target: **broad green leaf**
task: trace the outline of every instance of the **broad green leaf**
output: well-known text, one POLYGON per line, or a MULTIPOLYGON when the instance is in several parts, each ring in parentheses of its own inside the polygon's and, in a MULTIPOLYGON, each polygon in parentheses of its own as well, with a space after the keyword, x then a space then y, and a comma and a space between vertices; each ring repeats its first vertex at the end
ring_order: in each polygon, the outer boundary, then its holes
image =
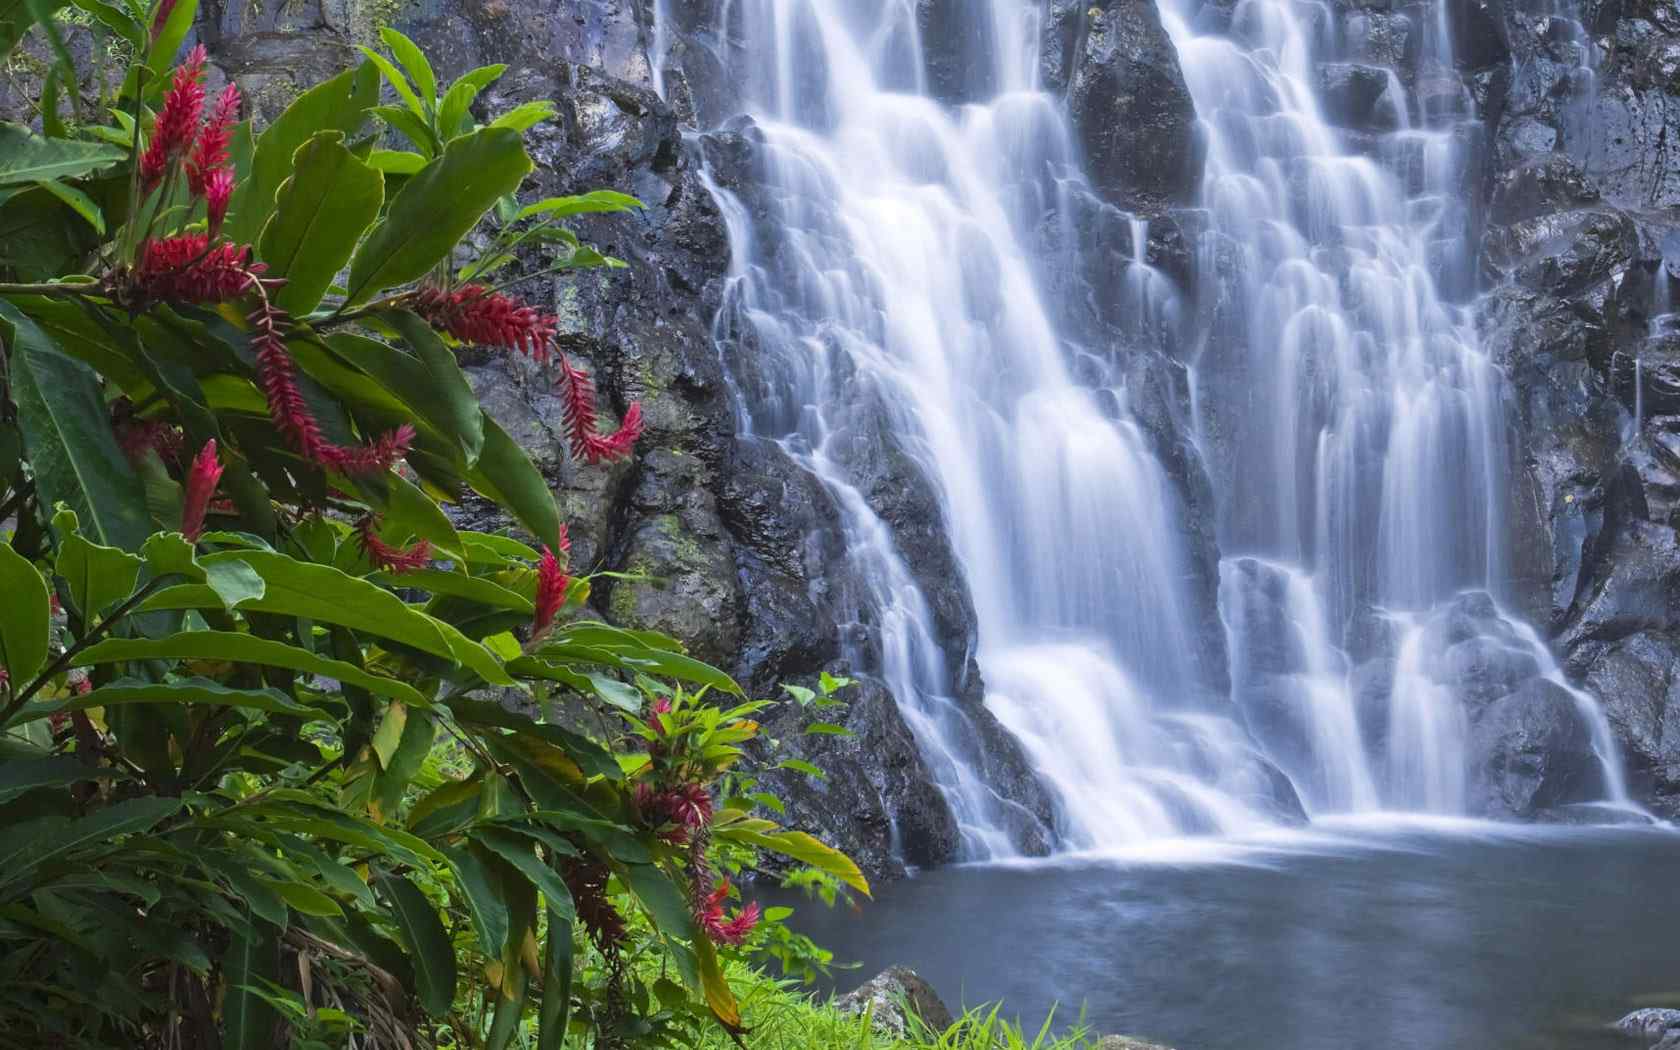
POLYGON ((381 105, 373 107, 370 111, 387 125, 404 135, 428 162, 437 156, 439 145, 430 127, 423 118, 409 109, 397 106, 381 105))
POLYGON ((454 354, 431 327, 410 310, 389 311, 381 316, 404 340, 420 366, 393 387, 410 403, 423 410, 440 432, 460 442, 467 467, 475 464, 481 455, 484 443, 484 426, 478 400, 454 354))
POLYGON ((444 95, 438 107, 437 123, 442 134, 447 140, 460 133, 467 118, 473 101, 484 88, 498 79, 506 70, 506 65, 491 65, 476 69, 458 78, 444 95))
POLYGON ((623 875, 627 887, 639 902, 658 928, 668 935, 684 940, 699 940, 693 917, 683 892, 665 871, 652 864, 628 864, 623 875))
POLYGON ((868 882, 851 858, 804 832, 779 829, 769 821, 745 820, 731 824, 720 820, 716 833, 719 837, 752 845, 804 863, 833 876, 867 896, 871 893, 868 882))
POLYGON ((390 592, 328 566, 302 562, 274 552, 241 550, 220 552, 199 558, 207 567, 228 562, 247 564, 266 582, 264 595, 242 603, 241 610, 269 612, 335 624, 400 642, 446 659, 457 656, 444 632, 444 625, 409 607, 390 592))
POLYGON ((105 844, 121 836, 149 831, 181 809, 181 800, 161 797, 142 797, 112 804, 87 816, 67 821, 57 816, 39 818, 16 825, 0 840, 0 886, 14 883, 36 867, 62 855, 96 844, 105 844))
POLYGON ((431 903, 414 884, 402 876, 388 875, 377 879, 377 887, 385 898, 404 940, 415 970, 416 982, 415 992, 422 1008, 431 1016, 440 1017, 447 1014, 454 999, 457 977, 454 951, 448 935, 431 903))
POLYGON ((0 601, 0 664, 6 668, 12 689, 22 689, 40 672, 46 662, 49 650, 50 605, 47 588, 39 571, 8 544, 0 544, 0 593, 6 594, 6 601, 0 601))
POLYGON ((34 759, 10 759, 0 764, 0 804, 4 804, 31 790, 43 787, 66 787, 72 784, 116 776, 116 771, 91 766, 74 756, 61 755, 34 759))
POLYGON ((372 151, 365 163, 374 170, 386 174, 407 176, 417 173, 426 165, 429 159, 415 152, 382 149, 372 151))
POLYGON ((366 46, 359 46, 359 50, 376 66, 402 99, 412 113, 423 120, 427 114, 411 83, 401 70, 385 56, 366 46))
POLYGON ((635 197, 609 190, 598 190, 579 195, 547 198, 525 206, 516 214, 515 221, 541 216, 556 218, 585 213, 619 212, 642 208, 643 204, 635 197))
POLYGON ((544 100, 523 103, 497 117, 490 126, 491 128, 512 130, 522 132, 538 124, 553 118, 557 111, 555 105, 551 102, 544 100))
POLYGON ((230 924, 228 946, 222 957, 223 995, 221 1033, 223 1050, 272 1050, 276 1015, 274 1009, 254 990, 273 969, 273 949, 263 928, 242 929, 230 924))
POLYGON ((437 95, 437 83, 435 74, 424 54, 414 42, 394 28, 386 27, 380 30, 380 37, 411 79, 422 100, 428 108, 437 95))
POLYGON ((396 828, 379 825, 336 808, 330 808, 315 797, 288 789, 271 790, 268 801, 248 806, 247 815, 260 817, 277 831, 287 831, 342 843, 380 855, 387 855, 400 863, 419 868, 428 862, 443 863, 444 859, 434 848, 416 836, 396 828))
POLYGON ((500 954, 508 934, 508 909, 499 892, 499 878, 488 860, 481 853, 483 847, 470 846, 447 848, 443 851, 456 875, 456 884, 450 888, 464 902, 485 958, 495 958, 500 954))
POLYGON ((388 705, 379 727, 372 738, 371 745, 382 767, 389 768, 401 741, 408 718, 407 708, 400 703, 393 703, 388 705))
POLYGON ((282 183, 292 174, 294 157, 298 149, 321 130, 337 130, 351 136, 365 123, 370 108, 377 102, 379 79, 377 69, 369 63, 354 70, 348 70, 300 95, 257 139, 249 175, 236 190, 225 230, 228 238, 236 243, 256 243, 275 206, 276 195, 282 183))
POLYGON ((115 440, 98 377, 87 365, 61 354, 39 327, 10 303, 0 299, 0 330, 10 328, 12 389, 41 502, 50 507, 62 502, 75 511, 85 534, 99 544, 137 551, 152 531, 145 510, 145 490, 115 440))
POLYGON ((563 1050, 568 1020, 573 974, 573 936, 574 916, 550 907, 548 914, 547 939, 545 949, 543 996, 539 1015, 538 1050, 563 1050))
POLYGON ((246 860, 212 849, 201 851, 197 856, 198 862, 213 876, 225 881, 233 896, 243 902, 253 915, 283 929, 289 922, 289 913, 285 900, 272 883, 253 874, 246 860))
POLYGON ((738 1033, 742 1021, 740 1007, 726 979, 712 944, 704 938, 696 938, 693 946, 698 966, 699 977, 706 1002, 718 1021, 733 1033, 738 1033))
POLYGON ((510 865, 531 882, 542 894, 550 909, 566 917, 568 921, 575 916, 574 905, 570 893, 559 873, 536 855, 532 839, 498 828, 488 826, 472 829, 470 837, 510 865))
POLYGON ((58 576, 64 578, 69 587, 71 600, 84 617, 87 626, 95 624, 104 610, 133 594, 144 560, 117 548, 93 544, 79 534, 77 517, 72 510, 62 509, 54 517, 53 526, 59 537, 59 549, 55 567, 58 576))
POLYGON ((55 180, 36 180, 36 185, 58 198, 89 223, 97 233, 103 236, 107 230, 102 209, 85 192, 55 180))
POLYGON ((294 153, 292 174, 279 186, 274 211, 263 231, 258 249, 271 274, 288 282, 271 297, 278 306, 300 317, 314 309, 353 253, 360 237, 377 216, 384 198, 383 175, 355 157, 343 144, 344 132, 330 129, 313 136, 294 153))
POLYGON ((199 6, 199 0, 179 0, 172 7, 168 16, 146 56, 145 65, 153 75, 153 80, 147 84, 148 93, 159 88, 173 66, 175 58, 195 21, 199 6))
POLYGON ((533 166, 517 131, 489 128, 453 140, 440 157, 409 179, 393 199, 387 213, 359 249, 351 266, 347 305, 361 305, 383 290, 419 279, 450 254, 457 242, 477 224, 499 197, 515 191, 533 166))
POLYGON ((424 590, 435 595, 446 595, 463 598, 481 604, 529 615, 533 612, 533 601, 488 579, 443 570, 427 569, 407 572, 401 574, 377 573, 372 578, 393 586, 424 590))
POLYGON ((358 491, 369 498, 370 505, 380 507, 385 526, 391 529, 406 530, 416 538, 430 541, 435 549, 454 558, 460 557, 463 551, 462 541, 453 524, 439 503, 413 483, 391 471, 368 481, 358 480, 358 491))
POLYGON ((472 822, 479 812, 482 778, 476 774, 467 780, 446 782, 415 803, 408 816, 409 830, 424 838, 436 838, 456 832, 472 822))
MULTIPOLYGON (((196 548, 179 533, 155 533, 140 549, 155 576, 183 576, 190 581, 207 585, 223 607, 230 610, 246 599, 261 597, 265 590, 265 583, 255 570, 239 562, 227 561, 205 566, 198 563, 196 548)), ((260 538, 218 533, 206 533, 202 540, 219 542, 235 539, 242 545, 266 549, 260 538)))
POLYGON ((509 509, 518 521, 543 545, 559 550, 560 515, 546 480, 523 449, 486 413, 483 418, 484 446, 476 467, 468 476, 472 487, 482 495, 509 509))
POLYGON ((272 688, 248 689, 232 688, 212 680, 195 677, 174 682, 155 683, 132 679, 121 679, 71 699, 45 704, 32 704, 24 708, 13 722, 18 724, 62 713, 137 704, 199 704, 231 707, 314 718, 321 717, 321 713, 272 688))
POLYGON ((339 917, 344 914, 343 909, 330 897, 315 888, 302 883, 275 879, 263 879, 265 883, 277 893, 293 909, 304 915, 339 917))
POLYGON ((107 638, 80 652, 70 666, 84 667, 107 663, 153 660, 211 660, 281 668, 330 678, 422 708, 429 703, 419 691, 405 682, 370 673, 345 661, 331 659, 285 643, 238 632, 205 630, 184 632, 160 638, 107 638))

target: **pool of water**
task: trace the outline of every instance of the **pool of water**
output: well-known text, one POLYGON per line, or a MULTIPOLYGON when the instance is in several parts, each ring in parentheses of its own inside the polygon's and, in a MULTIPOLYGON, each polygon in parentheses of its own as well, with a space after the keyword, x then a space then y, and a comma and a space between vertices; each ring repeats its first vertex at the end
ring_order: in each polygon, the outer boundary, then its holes
POLYGON ((1056 1004, 1058 1023, 1083 1015, 1093 1030, 1148 1037, 1184 1050, 1571 1050, 1635 1046, 1603 1027, 1635 1005, 1680 1005, 1680 835, 1666 829, 1531 827, 1398 819, 1334 824, 1248 841, 1177 841, 1122 854, 942 869, 885 887, 856 911, 797 901, 793 924, 862 968, 836 976, 842 991, 893 962, 909 965, 928 979, 952 1007, 1003 1000, 1008 1013, 1033 1026, 1056 1004))

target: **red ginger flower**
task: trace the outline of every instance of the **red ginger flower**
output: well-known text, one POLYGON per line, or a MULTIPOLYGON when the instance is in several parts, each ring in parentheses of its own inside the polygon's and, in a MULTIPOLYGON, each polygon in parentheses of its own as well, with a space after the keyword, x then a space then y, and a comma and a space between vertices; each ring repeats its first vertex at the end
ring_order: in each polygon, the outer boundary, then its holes
POLYGON ((241 105, 241 96, 237 85, 230 82, 220 95, 194 145, 187 169, 189 189, 194 197, 205 196, 211 175, 226 169, 231 180, 232 170, 226 168, 229 162, 229 148, 241 105))
MULTIPOLYGON (((537 569, 538 581, 532 631, 532 639, 541 639, 552 627, 556 616, 565 603, 570 585, 570 579, 551 549, 545 546, 537 569)), ((569 555, 570 547, 567 530, 562 526, 559 541, 563 553, 569 555)))
POLYGON ((377 473, 386 470, 406 454, 415 437, 414 427, 405 424, 369 445, 346 447, 333 444, 325 438, 297 383, 296 367, 286 346, 283 330, 287 315, 265 302, 247 318, 256 330, 251 344, 256 348, 258 378, 269 407, 272 423, 296 454, 315 465, 349 474, 377 473))
POLYGON ((153 127, 150 140, 140 162, 141 190, 143 195, 152 192, 163 180, 172 164, 185 155, 191 146, 201 118, 205 97, 202 81, 207 54, 202 44, 198 45, 189 54, 185 62, 177 68, 153 127))
POLYGON ((211 173, 207 178, 205 192, 209 235, 213 237, 219 233, 224 220, 235 184, 234 172, 230 169, 222 168, 211 173))
POLYGON ((713 801, 707 789, 699 783, 685 783, 661 790, 650 784, 639 784, 634 795, 637 808, 649 825, 655 828, 670 826, 663 837, 676 844, 686 843, 709 827, 713 814, 713 801))
POLYGON ((573 366, 563 355, 558 355, 563 403, 562 414, 572 455, 592 465, 623 458, 629 454, 644 428, 640 403, 633 403, 628 407, 618 430, 609 436, 599 433, 594 386, 590 377, 573 366))
POLYGON ((517 349, 541 361, 547 360, 559 318, 478 284, 468 284, 451 291, 426 287, 416 294, 415 309, 431 326, 447 332, 464 343, 517 349))
POLYGON ((394 547, 384 542, 377 534, 377 520, 371 515, 361 519, 357 527, 359 544, 366 558, 375 568, 398 574, 414 571, 425 567, 431 562, 431 547, 429 541, 423 539, 408 548, 394 547))
POLYGON ((724 902, 728 899, 730 884, 726 878, 713 892, 702 899, 696 909, 695 919, 697 924, 710 940, 716 943, 734 946, 740 945, 756 926, 760 917, 759 905, 755 902, 747 904, 732 918, 726 919, 724 915, 724 902))
POLYGON ((253 288, 267 267, 250 261, 251 247, 222 243, 212 246, 206 234, 185 234, 149 241, 143 245, 140 263, 133 276, 139 300, 197 304, 224 302, 238 297, 253 288))
POLYGON ((218 459, 216 441, 210 438, 193 461, 185 479, 181 530, 188 540, 196 542, 203 531, 206 513, 224 469, 218 459))

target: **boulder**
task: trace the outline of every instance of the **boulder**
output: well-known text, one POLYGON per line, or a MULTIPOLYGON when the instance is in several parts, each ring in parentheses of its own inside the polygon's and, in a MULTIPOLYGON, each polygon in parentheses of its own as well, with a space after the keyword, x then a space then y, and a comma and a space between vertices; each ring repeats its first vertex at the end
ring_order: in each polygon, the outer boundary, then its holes
POLYGON ((1093 1044, 1092 1050, 1172 1050, 1170 1048, 1160 1044, 1130 1037, 1118 1035, 1104 1035, 1093 1044))
POLYGON ((1087 18, 1068 76, 1067 101, 1069 115, 1086 158, 1089 180, 1108 201, 1131 211, 1149 211, 1192 202, 1198 194, 1205 150, 1197 125, 1196 112, 1175 51, 1151 0, 1114 0, 1095 15, 1076 5, 1062 12, 1063 19, 1087 18))
POLYGON ((1618 1020, 1612 1027, 1616 1030, 1630 1036, 1650 1040, 1663 1040, 1675 1030, 1680 1029, 1680 1009, 1646 1008, 1633 1011, 1618 1020))
POLYGON ((1603 789, 1600 761, 1593 750, 1589 731, 1570 692, 1546 679, 1532 679, 1518 691, 1490 704, 1473 725, 1470 743, 1472 811, 1494 817, 1532 819, 1557 806, 1601 797, 1603 789))
POLYGON ((904 1039, 918 1030, 910 1018, 913 1014, 923 1026, 937 1034, 942 1033, 954 1023, 951 1013, 929 984, 912 970, 902 966, 893 966, 872 978, 857 989, 833 1000, 833 1007, 841 1013, 854 1015, 869 1014, 872 1027, 879 1033, 893 1039, 904 1039))

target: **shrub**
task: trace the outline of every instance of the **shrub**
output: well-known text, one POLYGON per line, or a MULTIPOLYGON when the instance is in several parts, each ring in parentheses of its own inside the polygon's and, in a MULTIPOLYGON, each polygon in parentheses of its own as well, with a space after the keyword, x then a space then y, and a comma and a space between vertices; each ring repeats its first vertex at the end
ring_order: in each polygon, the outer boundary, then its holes
MULTIPOLYGON (((638 405, 604 430, 588 375, 553 348, 556 318, 510 293, 533 254, 550 256, 534 273, 611 264, 559 224, 566 216, 638 206, 613 192, 518 203, 531 162, 520 139, 550 108, 527 104, 479 125, 469 107, 499 66, 441 85, 417 47, 387 30, 385 53, 306 92, 261 133, 241 120, 238 88, 205 97, 202 49, 168 67, 193 17, 194 0, 162 0, 158 7, 79 5, 135 49, 110 125, 65 128, 48 98, 44 134, 0 124, 0 324, 7 395, 0 402, 0 516, 14 525, 0 560, 0 1032, 29 1047, 487 1046, 561 1046, 569 1030, 601 1047, 668 1038, 707 1019, 738 1038, 742 1015, 722 967, 759 945, 797 967, 825 957, 745 904, 727 877, 771 850, 813 868, 826 883, 868 891, 854 864, 816 840, 753 814, 774 803, 740 765, 763 704, 664 636, 612 627, 585 615, 591 580, 569 567, 566 529, 542 475, 474 398, 451 348, 461 342, 505 347, 549 362, 565 403, 570 453, 587 465, 626 456, 642 430, 638 405), (527 538, 459 530, 441 505, 468 489, 501 506, 527 538), (460 242, 477 229, 490 247, 462 262, 460 242), (380 125, 408 138, 412 150, 382 149, 380 125), (379 105, 382 77, 402 105, 379 105)), ((0 52, 17 43, 18 26, 0 21, 0 52)), ((53 77, 74 84, 62 52, 53 77)))

